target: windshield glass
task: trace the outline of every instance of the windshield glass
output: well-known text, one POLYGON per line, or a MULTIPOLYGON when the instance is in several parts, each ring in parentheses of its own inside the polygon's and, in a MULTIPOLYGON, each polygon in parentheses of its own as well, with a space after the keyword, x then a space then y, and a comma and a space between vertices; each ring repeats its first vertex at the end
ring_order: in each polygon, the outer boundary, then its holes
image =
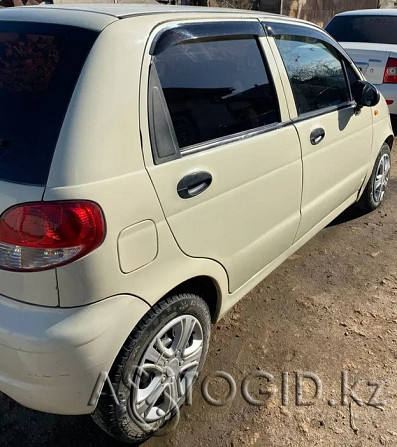
POLYGON ((360 42, 392 44, 397 44, 397 16, 370 16, 366 15, 360 16, 344 16, 334 17, 326 27, 326 31, 332 35, 338 42, 360 42))
POLYGON ((46 184, 54 150, 68 105, 83 64, 98 34, 92 31, 68 26, 42 23, 17 22, 1 22, 0 35, 0 179, 25 184, 42 185, 46 184))

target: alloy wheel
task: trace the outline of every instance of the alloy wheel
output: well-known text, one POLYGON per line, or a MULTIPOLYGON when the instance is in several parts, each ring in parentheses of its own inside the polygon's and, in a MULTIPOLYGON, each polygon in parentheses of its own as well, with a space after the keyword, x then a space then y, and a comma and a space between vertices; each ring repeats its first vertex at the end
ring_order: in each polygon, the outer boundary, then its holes
POLYGON ((386 188, 388 183, 391 163, 390 162, 390 156, 386 153, 382 155, 379 161, 374 181, 373 188, 373 197, 376 202, 382 202, 386 188))
POLYGON ((183 403, 185 396, 198 372, 203 348, 203 331, 200 323, 193 315, 183 315, 173 319, 155 336, 146 349, 138 366, 133 382, 130 405, 134 415, 141 423, 154 427, 159 425, 183 403))

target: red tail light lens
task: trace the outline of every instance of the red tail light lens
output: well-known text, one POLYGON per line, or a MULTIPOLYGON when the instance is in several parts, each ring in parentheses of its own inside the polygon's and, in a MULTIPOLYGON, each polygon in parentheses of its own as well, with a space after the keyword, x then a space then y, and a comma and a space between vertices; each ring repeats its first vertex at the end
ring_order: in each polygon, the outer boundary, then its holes
POLYGON ((397 83, 397 58, 389 58, 386 65, 383 81, 383 83, 397 83))
POLYGON ((8 209, 0 217, 0 269, 19 271, 34 271, 48 269, 71 262, 89 253, 101 244, 105 235, 105 224, 103 214, 100 208, 96 203, 88 201, 62 201, 58 202, 40 202, 18 205, 8 209))

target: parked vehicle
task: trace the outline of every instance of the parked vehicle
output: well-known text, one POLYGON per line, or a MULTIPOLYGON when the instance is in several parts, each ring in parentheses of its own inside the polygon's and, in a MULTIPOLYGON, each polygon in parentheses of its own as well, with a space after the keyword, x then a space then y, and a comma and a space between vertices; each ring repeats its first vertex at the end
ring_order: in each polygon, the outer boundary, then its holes
POLYGON ((367 80, 376 86, 385 98, 391 114, 397 114, 397 9, 376 9, 374 10, 366 10, 350 11, 336 15, 325 28, 344 48, 362 72, 367 80))
POLYGON ((383 200, 389 176, 393 138, 387 106, 374 86, 367 82, 341 47, 322 29, 302 21, 255 12, 220 9, 96 4, 87 6, 14 8, 0 11, 0 359, 0 390, 27 407, 59 414, 92 414, 98 424, 117 439, 129 442, 145 439, 170 419, 184 401, 204 363, 208 347, 211 321, 216 322, 261 280, 350 205, 357 204, 369 211, 378 207, 383 200))

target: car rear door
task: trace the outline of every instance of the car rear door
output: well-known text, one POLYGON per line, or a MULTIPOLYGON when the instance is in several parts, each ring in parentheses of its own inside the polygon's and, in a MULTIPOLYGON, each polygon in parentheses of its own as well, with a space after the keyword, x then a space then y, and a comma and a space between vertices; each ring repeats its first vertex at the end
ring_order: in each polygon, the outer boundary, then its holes
POLYGON ((301 152, 297 131, 289 121, 283 90, 262 27, 257 20, 227 20, 223 19, 210 22, 168 25, 156 31, 143 67, 142 133, 146 166, 173 234, 182 251, 193 257, 203 257, 213 259, 223 265, 228 274, 231 293, 236 290, 292 245, 299 223, 302 180, 301 152))
POLYGON ((350 83, 356 83, 360 76, 347 57, 338 50, 334 41, 321 31, 309 26, 284 23, 267 23, 270 43, 279 62, 284 69, 282 75, 290 107, 292 120, 299 134, 302 147, 303 171, 303 189, 301 209, 302 219, 296 238, 297 241, 318 224, 321 224, 354 201, 367 173, 372 145, 372 110, 368 108, 357 109, 352 97, 350 83))

